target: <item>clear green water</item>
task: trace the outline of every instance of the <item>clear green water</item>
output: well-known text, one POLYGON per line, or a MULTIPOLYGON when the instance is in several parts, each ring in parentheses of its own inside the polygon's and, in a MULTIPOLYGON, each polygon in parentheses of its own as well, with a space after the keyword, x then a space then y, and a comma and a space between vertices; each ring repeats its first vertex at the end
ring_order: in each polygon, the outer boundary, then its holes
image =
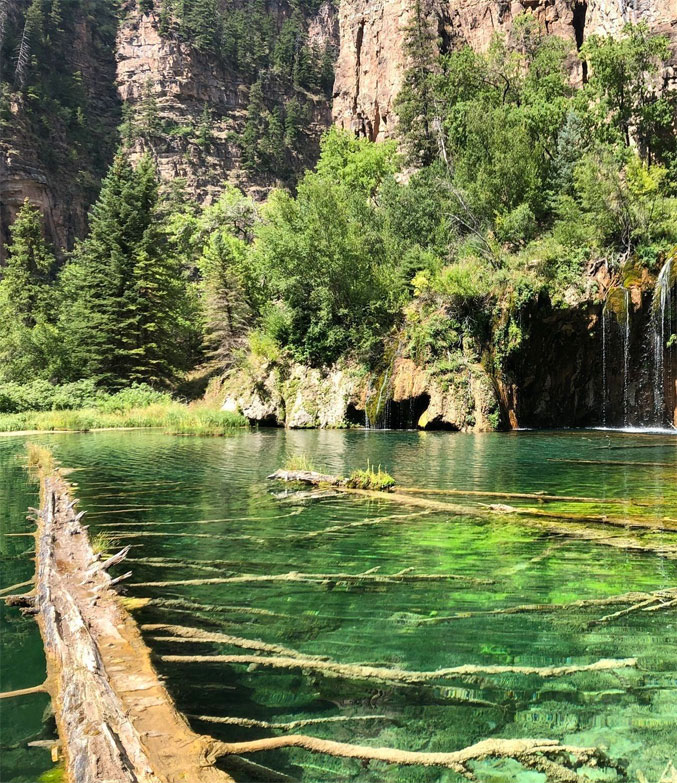
MULTIPOLYGON (((452 573, 495 580, 485 585, 449 581, 380 585, 258 583, 128 588, 128 594, 228 607, 220 611, 149 606, 135 613, 140 623, 171 622, 279 644, 347 663, 372 663, 424 671, 463 663, 551 665, 588 663, 604 657, 638 657, 639 668, 547 679, 510 675, 462 679, 421 687, 396 687, 326 678, 319 674, 220 664, 157 662, 181 710, 192 715, 232 716, 275 722, 334 716, 384 716, 374 720, 312 725, 305 732, 334 739, 418 750, 453 750, 487 737, 552 737, 572 744, 605 746, 613 757, 628 759, 632 781, 639 769, 654 783, 677 751, 677 611, 630 614, 600 626, 585 624, 619 607, 532 614, 475 616, 446 622, 426 622, 459 612, 488 610, 528 603, 550 603, 677 586, 677 560, 656 554, 627 551, 515 521, 452 515, 344 496, 307 501, 264 478, 291 454, 308 453, 318 467, 342 474, 370 462, 383 465, 405 486, 566 494, 625 501, 619 504, 543 504, 548 511, 602 513, 621 518, 677 518, 677 439, 669 436, 590 432, 487 434, 337 431, 286 432, 262 430, 222 439, 174 437, 152 432, 113 432, 33 438, 52 446, 63 464, 78 469, 72 475, 92 529, 110 532, 122 544, 132 544, 133 583, 247 574, 360 572, 378 566, 385 575, 411 566, 418 573, 452 573), (306 534, 332 527, 340 529, 310 538, 306 534), (163 564, 134 562, 146 558, 163 558, 163 564), (350 524, 394 515, 376 524, 350 524), (591 465, 557 460, 596 460, 591 465)), ((0 438, 0 539, 3 587, 32 576, 31 539, 4 535, 32 529, 24 514, 37 497, 20 464, 26 438, 0 438)), ((45 698, 37 695, 0 702, 2 724, 0 781, 35 781, 51 764, 45 750, 25 747, 28 740, 51 737, 45 698)), ((251 757, 304 782, 456 781, 452 771, 394 767, 339 760, 292 750, 251 757)), ((2 607, 1 690, 33 686, 45 675, 40 640, 33 621, 2 607)), ((483 783, 539 781, 541 776, 504 762, 483 765, 477 775, 483 783)), ((192 721, 196 729, 225 740, 270 736, 271 730, 192 721)), ((242 651, 222 644, 172 644, 148 641, 159 654, 236 654, 242 651)), ((618 527, 608 534, 653 544, 677 545, 677 533, 638 534, 618 527)), ((479 505, 485 498, 449 498, 450 502, 479 505)))

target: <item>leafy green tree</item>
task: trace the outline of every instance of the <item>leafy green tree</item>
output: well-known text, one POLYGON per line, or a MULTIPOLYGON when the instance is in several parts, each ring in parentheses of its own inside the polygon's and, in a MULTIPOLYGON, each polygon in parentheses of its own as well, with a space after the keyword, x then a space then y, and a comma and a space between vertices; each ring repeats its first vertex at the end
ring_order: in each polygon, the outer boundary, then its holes
POLYGON ((590 112, 598 139, 608 143, 620 142, 629 148, 636 139, 642 157, 649 163, 672 160, 676 149, 675 130, 677 103, 677 90, 661 90, 659 72, 668 65, 670 50, 668 37, 652 34, 645 22, 635 26, 627 25, 620 37, 590 36, 580 54, 589 62, 590 78, 584 94, 590 101, 590 112))
POLYGON ((270 198, 258 229, 252 262, 267 285, 269 306, 261 309, 264 319, 282 345, 287 345, 298 360, 318 364, 329 364, 346 352, 368 355, 375 348, 394 319, 401 292, 396 283, 395 259, 387 256, 376 207, 371 197, 379 176, 388 166, 381 161, 375 166, 372 153, 379 158, 393 157, 394 150, 388 145, 381 147, 352 139, 349 134, 332 131, 325 140, 321 160, 316 172, 307 173, 299 187, 296 198, 279 191, 270 198))
POLYGON ((186 338, 186 316, 185 283, 175 258, 164 247, 156 216, 157 185, 153 163, 146 157, 134 168, 124 155, 119 153, 103 183, 100 195, 91 212, 89 235, 77 247, 62 276, 63 307, 59 318, 69 359, 63 373, 71 378, 93 378, 104 386, 120 386, 136 380, 161 386, 170 383, 185 363, 186 338))

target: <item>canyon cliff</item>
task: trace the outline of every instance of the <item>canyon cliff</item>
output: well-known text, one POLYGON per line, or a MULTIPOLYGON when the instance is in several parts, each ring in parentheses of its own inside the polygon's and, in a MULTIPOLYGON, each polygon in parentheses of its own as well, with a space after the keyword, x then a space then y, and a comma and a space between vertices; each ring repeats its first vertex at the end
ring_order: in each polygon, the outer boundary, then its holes
MULTIPOLYGON (((337 62, 333 109, 334 123, 372 140, 395 138, 397 125, 393 104, 402 82, 403 71, 406 66, 405 33, 413 3, 409 0, 341 0, 339 12, 340 50, 337 62)), ((579 49, 589 35, 616 35, 628 23, 646 22, 653 31, 669 36, 673 45, 673 51, 677 51, 677 0, 493 0, 422 0, 423 9, 443 51, 467 44, 479 50, 485 50, 496 33, 510 34, 515 16, 525 13, 533 15, 545 33, 561 37, 579 49)), ((580 81, 584 75, 576 70, 572 74, 573 81, 580 81)), ((668 78, 675 79, 674 60, 668 78)))

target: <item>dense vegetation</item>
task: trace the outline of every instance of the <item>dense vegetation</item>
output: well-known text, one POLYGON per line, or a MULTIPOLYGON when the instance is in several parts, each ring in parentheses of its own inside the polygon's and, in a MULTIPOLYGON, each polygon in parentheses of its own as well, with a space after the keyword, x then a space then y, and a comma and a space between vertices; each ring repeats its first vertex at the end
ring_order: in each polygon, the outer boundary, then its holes
POLYGON ((295 194, 277 190, 261 207, 233 188, 226 188, 217 202, 203 208, 180 197, 160 199, 152 164, 145 158, 134 168, 121 153, 109 171, 91 215, 89 232, 60 269, 42 237, 40 214, 27 203, 14 223, 8 263, 0 288, 0 316, 8 327, 0 338, 0 381, 23 384, 36 379, 62 384, 87 380, 112 391, 138 382, 169 390, 192 368, 209 363, 218 370, 257 355, 270 364, 286 356, 311 365, 327 365, 346 355, 375 366, 383 361, 385 344, 451 378, 469 361, 501 362, 521 345, 520 310, 544 295, 557 307, 590 294, 586 265, 603 260, 613 272, 632 261, 655 272, 677 239, 677 140, 674 129, 677 95, 664 89, 659 74, 669 55, 666 39, 650 35, 644 26, 628 27, 618 40, 590 37, 579 54, 568 51, 563 40, 540 35, 527 16, 517 20, 511 38, 497 37, 485 55, 465 48, 438 57, 422 16, 409 32, 410 65, 398 105, 407 154, 398 154, 395 144, 375 145, 334 129, 326 135, 318 167, 306 173, 295 194), (576 57, 585 59, 589 79, 581 88, 573 88, 568 74, 576 57))

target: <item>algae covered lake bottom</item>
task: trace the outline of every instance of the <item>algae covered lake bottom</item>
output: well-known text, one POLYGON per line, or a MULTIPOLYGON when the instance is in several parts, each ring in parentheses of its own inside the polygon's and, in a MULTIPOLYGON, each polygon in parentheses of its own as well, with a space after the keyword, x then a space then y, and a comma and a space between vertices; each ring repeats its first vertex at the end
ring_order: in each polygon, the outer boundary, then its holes
MULTIPOLYGON (((643 529, 640 525, 677 526, 677 437, 662 434, 577 431, 471 435, 427 432, 257 430, 217 439, 173 436, 151 431, 31 436, 30 441, 48 444, 71 473, 93 534, 105 534, 108 544, 131 545, 127 597, 143 599, 133 613, 142 626, 165 624, 258 641, 345 664, 362 664, 422 672, 468 664, 542 667, 589 664, 604 658, 637 658, 637 666, 546 678, 509 672, 411 684, 338 677, 310 668, 278 668, 212 659, 251 652, 222 641, 165 641, 171 632, 143 631, 176 702, 196 730, 229 742, 299 732, 340 741, 413 750, 452 751, 488 737, 556 739, 570 745, 604 747, 610 757, 627 761, 629 779, 657 783, 671 761, 677 765, 677 607, 625 614, 598 622, 624 606, 586 606, 513 614, 492 612, 525 604, 554 604, 677 587, 677 532, 643 529), (544 525, 530 518, 486 517, 486 504, 503 501, 481 496, 449 497, 450 502, 478 509, 461 514, 331 493, 316 493, 266 481, 267 475, 297 454, 307 454, 319 469, 345 475, 370 463, 384 466, 403 487, 586 497, 590 502, 511 499, 504 502, 563 515, 563 523, 544 525), (456 575, 461 579, 392 580, 340 578, 373 570, 375 574, 456 575), (572 516, 610 516, 629 525, 610 528, 571 521, 572 516), (334 575, 315 579, 264 580, 259 577, 292 573, 334 575)), ((1 588, 32 577, 32 537, 14 535, 33 529, 25 514, 38 500, 22 466, 26 437, 0 439, 0 502, 1 588)), ((448 769, 391 766, 316 755, 297 748, 250 755, 250 759, 305 783, 456 781, 459 775, 448 769)), ((36 781, 53 767, 48 751, 26 743, 54 736, 46 696, 38 694, 1 701, 0 781, 36 781)), ((36 686, 45 677, 42 647, 34 620, 1 606, 0 691, 36 686)), ((478 762, 474 772, 483 783, 534 783, 545 778, 510 761, 478 762)), ((616 780, 610 771, 594 770, 590 780, 616 780)), ((251 773, 232 771, 237 781, 252 780, 251 773)))

